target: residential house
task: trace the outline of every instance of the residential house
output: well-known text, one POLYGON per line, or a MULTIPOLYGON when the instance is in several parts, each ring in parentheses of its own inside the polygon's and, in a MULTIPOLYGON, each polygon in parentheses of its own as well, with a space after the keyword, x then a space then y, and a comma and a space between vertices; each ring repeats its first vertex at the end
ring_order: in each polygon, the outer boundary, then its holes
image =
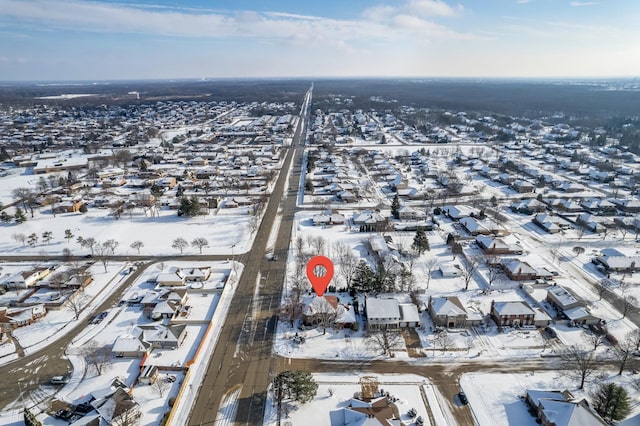
POLYGON ((321 297, 315 297, 310 304, 306 304, 303 308, 303 323, 309 326, 324 323, 329 320, 332 326, 339 328, 353 328, 357 321, 353 306, 349 305, 340 304, 339 299, 335 296, 325 295, 321 297))
POLYGON ((519 180, 514 181, 511 185, 514 190, 519 193, 530 193, 535 192, 535 185, 530 182, 521 179, 517 179, 519 180))
POLYGON ((94 399, 90 404, 98 413, 105 424, 130 424, 125 419, 132 418, 138 418, 142 415, 139 410, 139 405, 132 397, 129 393, 127 386, 115 378, 110 387, 91 392, 94 399))
POLYGON ((443 212, 450 218, 455 221, 458 221, 464 217, 472 217, 475 215, 475 211, 471 208, 467 206, 461 206, 447 205, 442 208, 443 212))
POLYGON ((74 213, 79 212, 82 207, 86 203, 82 200, 66 200, 55 204, 52 208, 55 214, 64 213, 74 213))
POLYGON ((46 315, 47 311, 43 304, 17 308, 0 307, 0 328, 5 331, 32 324, 38 319, 43 317, 46 315))
POLYGON ((426 214, 422 210, 418 210, 410 206, 402 206, 398 212, 400 220, 405 221, 410 221, 423 220, 426 218, 426 214))
POLYGON ((600 224, 596 217, 589 213, 581 213, 576 219, 576 224, 583 227, 591 232, 596 233, 602 232, 604 230, 604 226, 600 224))
POLYGON ((498 302, 492 301, 490 313, 491 316, 499 327, 506 326, 511 326, 516 327, 536 324, 535 323, 535 312, 526 302, 520 301, 504 301, 498 302))
POLYGON ((44 278, 52 271, 47 267, 37 267, 29 271, 24 271, 9 276, 4 280, 0 284, 6 288, 20 289, 31 287, 44 278))
POLYGON ((614 249, 605 249, 601 251, 601 255, 592 259, 592 263, 601 266, 605 272, 636 272, 640 270, 640 256, 628 256, 614 249))
POLYGON ((395 299, 383 299, 371 297, 365 298, 365 311, 369 328, 377 329, 382 328, 399 328, 416 327, 420 326, 420 317, 416 306, 410 303, 406 304, 401 304, 395 299))
POLYGON ((549 233, 557 233, 561 231, 558 221, 557 217, 550 216, 549 214, 540 213, 536 215, 532 221, 535 224, 544 230, 549 233))
POLYGON ((520 259, 505 259, 501 260, 500 264, 506 275, 512 280, 517 281, 534 280, 541 277, 538 271, 532 267, 528 263, 518 260, 520 259))
POLYGON ((176 349, 182 344, 187 335, 186 324, 171 324, 169 325, 161 324, 146 326, 140 326, 142 333, 141 339, 145 342, 151 345, 152 349, 176 349))
POLYGON ((112 353, 117 357, 140 358, 149 353, 151 349, 151 345, 140 338, 140 332, 137 336, 128 334, 117 337, 112 347, 112 353))
POLYGON ((513 203, 510 207, 513 212, 530 215, 536 213, 540 213, 546 211, 546 205, 536 199, 529 199, 513 203))
POLYGON ((360 232, 381 232, 385 231, 388 227, 388 218, 384 217, 380 212, 376 210, 377 211, 366 211, 355 213, 354 214, 352 219, 354 226, 358 227, 360 232))
POLYGON ((526 400, 535 411, 539 423, 544 426, 604 426, 608 424, 589 406, 588 402, 584 399, 577 402, 573 401, 573 396, 567 391, 548 391, 526 390, 526 400))
POLYGON ((489 237, 480 235, 476 237, 476 241, 478 245, 482 250, 486 254, 496 255, 509 254, 515 254, 520 255, 524 252, 520 245, 509 244, 505 243, 502 239, 489 237))
POLYGON ((623 199, 612 199, 609 201, 619 209, 624 212, 631 213, 636 213, 640 212, 640 199, 634 198, 627 198, 623 199))
POLYGON ((429 297, 428 310, 431 318, 436 326, 451 328, 462 328, 467 326, 467 312, 458 298, 454 296, 448 297, 429 297))

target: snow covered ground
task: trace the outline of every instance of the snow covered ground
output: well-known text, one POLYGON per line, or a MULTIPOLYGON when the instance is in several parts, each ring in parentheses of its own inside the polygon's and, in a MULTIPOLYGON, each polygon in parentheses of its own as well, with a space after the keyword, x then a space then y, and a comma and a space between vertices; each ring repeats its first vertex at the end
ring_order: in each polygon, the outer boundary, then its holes
POLYGON ((587 383, 584 390, 577 390, 577 380, 564 373, 546 372, 532 372, 523 374, 511 374, 477 373, 463 375, 461 379, 461 386, 468 398, 472 412, 479 426, 536 426, 536 420, 529 412, 525 401, 521 398, 527 390, 569 390, 578 401, 584 398, 589 399, 589 394, 601 383, 614 382, 623 386, 629 393, 631 401, 632 413, 624 420, 618 424, 622 426, 640 425, 640 387, 640 378, 636 375, 628 373, 618 376, 614 373, 608 372, 597 374, 592 381, 587 383))
MULTIPOLYGON (((326 374, 313 374, 314 379, 318 385, 317 395, 311 402, 302 405, 285 402, 283 411, 288 414, 280 421, 284 425, 297 425, 302 424, 311 426, 340 425, 344 424, 344 416, 343 411, 349 404, 355 393, 360 391, 361 387, 359 383, 360 377, 367 374, 326 374)), ((440 404, 441 397, 436 389, 426 380, 420 376, 384 374, 386 375, 367 375, 376 377, 379 385, 378 389, 388 393, 393 397, 397 398, 396 405, 403 421, 409 422, 411 418, 406 413, 413 407, 416 411, 418 416, 422 417, 425 425, 440 426, 451 425, 452 414, 447 410, 446 404, 440 404)), ((265 412, 265 425, 277 425, 277 412, 271 392, 265 412)))
MULTIPOLYGON (((45 391, 69 403, 76 404, 86 401, 91 393, 108 386, 116 377, 132 389, 134 399, 140 404, 142 415, 141 424, 157 424, 168 409, 168 399, 177 395, 182 386, 195 387, 199 386, 201 374, 185 374, 188 368, 198 370, 205 368, 211 348, 215 346, 220 326, 234 292, 238 274, 242 269, 242 265, 225 262, 172 262, 171 265, 155 264, 146 269, 124 295, 123 300, 154 291, 155 286, 150 283, 165 266, 192 267, 210 266, 213 270, 210 280, 195 289, 187 289, 187 305, 191 306, 189 316, 183 319, 187 329, 185 340, 177 349, 153 349, 145 363, 161 367, 158 385, 141 385, 135 383, 142 361, 138 358, 111 358, 101 375, 94 367, 86 363, 83 352, 86 347, 93 344, 110 348, 118 337, 133 333, 138 326, 159 324, 143 316, 142 305, 119 304, 108 311, 105 319, 98 324, 88 324, 67 349, 67 354, 74 368, 69 383, 60 389, 46 387, 45 391)), ((31 326, 16 329, 17 336, 30 351, 47 344, 50 340, 65 333, 64 324, 69 323, 67 310, 51 311, 44 319, 31 326), (61 324, 57 328, 51 324, 61 324)), ((94 265, 96 279, 84 292, 93 297, 78 320, 83 320, 89 315, 90 307, 100 303, 125 276, 119 273, 125 264, 112 264, 105 275, 102 266, 94 265)), ((11 407, 0 414, 0 424, 10 424, 18 414, 11 407)), ((38 418, 46 425, 67 424, 59 420, 42 414, 38 418)), ((193 397, 193 392, 187 392, 179 403, 189 407, 193 397)), ((20 399, 15 403, 20 406, 20 399)))

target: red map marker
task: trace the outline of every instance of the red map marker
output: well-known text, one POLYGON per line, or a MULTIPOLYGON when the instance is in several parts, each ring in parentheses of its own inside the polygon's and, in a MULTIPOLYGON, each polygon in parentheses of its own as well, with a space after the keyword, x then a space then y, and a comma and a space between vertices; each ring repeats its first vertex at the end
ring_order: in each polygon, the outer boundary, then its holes
POLYGON ((309 260, 306 266, 306 274, 313 288, 318 296, 322 296, 326 290, 334 274, 334 266, 331 260, 324 256, 315 256, 309 260), (324 267, 324 274, 321 272, 324 267))

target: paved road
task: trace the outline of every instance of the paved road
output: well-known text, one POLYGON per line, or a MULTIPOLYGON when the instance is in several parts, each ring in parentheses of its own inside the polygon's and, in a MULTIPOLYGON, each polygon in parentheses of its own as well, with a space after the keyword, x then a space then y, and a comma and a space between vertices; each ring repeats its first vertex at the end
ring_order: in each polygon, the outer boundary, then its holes
POLYGON ((304 135, 311 95, 308 91, 291 147, 287 151, 284 163, 250 252, 239 259, 245 266, 212 357, 190 416, 189 425, 210 425, 214 423, 220 403, 227 392, 241 385, 236 424, 262 424, 266 391, 272 372, 276 370, 272 352, 273 337, 286 269, 286 261, 296 205, 296 198, 302 163, 304 135), (267 259, 266 251, 271 229, 279 214, 282 218, 273 252, 280 260, 272 261, 267 259))
MULTIPOLYGON (((22 390, 28 405, 32 406, 27 400, 38 402, 46 397, 40 387, 48 382, 53 375, 63 375, 72 370, 64 355, 66 348, 77 334, 86 328, 87 324, 83 319, 74 323, 70 323, 71 330, 67 332, 49 345, 41 349, 0 367, 0 375, 3 381, 3 390, 0 394, 0 407, 6 407, 17 399, 22 390)), ((146 267, 140 267, 126 278, 119 286, 105 301, 95 308, 93 312, 98 313, 115 306, 126 290, 139 276, 146 267)))

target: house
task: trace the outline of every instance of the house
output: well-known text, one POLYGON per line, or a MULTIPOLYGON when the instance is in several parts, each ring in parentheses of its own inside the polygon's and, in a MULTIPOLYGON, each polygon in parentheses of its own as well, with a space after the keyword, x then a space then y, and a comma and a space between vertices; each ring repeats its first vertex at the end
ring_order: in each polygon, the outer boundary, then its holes
POLYGON ((486 254, 500 255, 503 254, 514 254, 521 255, 523 252, 522 246, 510 244, 505 243, 502 239, 489 237, 485 236, 477 236, 476 241, 478 245, 483 251, 486 254))
POLYGON ((546 299, 552 306, 558 310, 562 311, 576 307, 580 306, 584 306, 584 302, 562 286, 556 286, 547 287, 547 294, 546 299))
POLYGON ((506 326, 511 326, 516 327, 536 324, 535 323, 535 312, 526 302, 520 301, 510 301, 498 302, 492 301, 490 313, 491 316, 499 327, 506 326))
POLYGON ((613 204, 619 209, 624 212, 632 213, 636 213, 640 212, 640 200, 636 198, 627 198, 625 199, 614 199, 608 200, 613 204))
POLYGON ((462 328, 467 326, 467 313, 459 299, 454 296, 449 297, 429 297, 428 310, 431 318, 436 326, 451 328, 462 328))
POLYGON ((156 283, 161 286, 185 286, 185 277, 181 274, 179 270, 171 270, 173 271, 159 273, 156 278, 156 283))
POLYGON ((385 231, 388 227, 388 218, 384 217, 379 211, 366 211, 355 213, 354 214, 352 219, 354 226, 358 227, 360 232, 381 232, 385 231))
POLYGON ((535 192, 535 185, 527 181, 521 179, 517 179, 519 180, 514 181, 511 185, 514 190, 519 193, 530 193, 535 192))
POLYGON ((467 206, 459 206, 447 205, 442 208, 443 212, 450 218, 455 221, 458 221, 464 217, 471 217, 475 215, 475 213, 473 209, 467 206))
POLYGON ((327 213, 317 214, 313 216, 312 221, 314 226, 339 225, 345 224, 345 216, 341 214, 337 213, 325 212, 327 213))
POLYGON ((602 268, 607 272, 636 272, 640 270, 640 256, 628 256, 614 249, 606 249, 601 251, 602 254, 592 259, 592 263, 593 263, 602 268))
POLYGON ((557 233, 561 231, 561 229, 558 223, 558 219, 547 214, 541 213, 535 216, 532 222, 544 230, 549 233, 557 233))
POLYGON ((441 272, 443 278, 450 278, 457 277, 462 275, 462 271, 459 265, 455 264, 454 265, 448 264, 444 264, 439 267, 439 271, 441 272))
POLYGON ((116 379, 109 388, 92 392, 94 399, 90 404, 98 413, 105 424, 130 424, 125 420, 131 417, 136 418, 141 416, 139 409, 139 405, 128 392, 128 387, 116 379))
POLYGON ((513 203, 510 207, 513 212, 530 215, 536 213, 540 213, 546 211, 546 205, 536 199, 531 199, 525 200, 519 202, 513 203))
POLYGON ((128 334, 120 336, 116 339, 112 347, 112 352, 116 357, 137 358, 141 358, 150 352, 151 348, 150 344, 141 340, 139 333, 138 336, 128 334))
POLYGON ((37 267, 29 271, 25 271, 21 272, 11 275, 2 282, 1 285, 8 289, 10 288, 15 289, 26 288, 34 286, 38 282, 44 278, 50 273, 50 269, 47 267, 37 267))
POLYGON ((85 202, 81 200, 66 200, 68 201, 63 201, 55 204, 52 208, 53 212, 57 214, 60 213, 74 213, 79 212, 81 208, 85 205, 85 202))
POLYGON ((592 214, 588 213, 581 213, 576 219, 576 224, 581 226, 593 233, 598 233, 604 231, 604 226, 601 225, 592 214))
POLYGON ((422 211, 414 208, 410 206, 402 206, 399 210, 399 219, 403 221, 410 221, 423 220, 426 218, 426 214, 422 211))
POLYGON ((145 342, 151 345, 152 349, 176 349, 182 344, 187 335, 186 324, 171 324, 173 325, 157 324, 159 325, 145 326, 140 326, 142 333, 141 339, 145 342))
POLYGON ((580 326, 585 325, 599 324, 603 321, 598 317, 592 315, 590 311, 587 307, 579 306, 564 310, 563 309, 563 313, 572 324, 580 326))
POLYGON ((365 309, 368 325, 368 327, 376 329, 381 328, 398 328, 401 317, 399 305, 398 301, 395 299, 383 299, 368 297, 365 300, 365 309))
POLYGON ((518 259, 505 259, 500 262, 501 266, 507 276, 512 280, 517 281, 534 280, 541 277, 538 271, 530 266, 529 264, 518 259))
POLYGON ((325 296, 313 298, 312 302, 303 306, 303 323, 308 326, 324 323, 326 320, 330 320, 332 326, 339 328, 352 328, 357 321, 354 308, 350 305, 339 304, 339 300, 336 296, 324 295, 325 296))
POLYGON ((0 328, 5 331, 7 331, 32 324, 38 319, 43 317, 46 315, 47 311, 44 305, 41 304, 32 306, 16 308, 0 307, 0 328))
POLYGON ((605 426, 606 424, 598 414, 593 411, 585 399, 575 402, 573 400, 573 396, 567 391, 549 391, 527 390, 525 401, 532 407, 536 414, 539 423, 545 426, 605 426))
POLYGON ((384 396, 379 396, 375 398, 359 398, 355 397, 351 399, 347 407, 343 408, 340 413, 342 414, 341 418, 333 420, 333 415, 330 424, 356 425, 379 426, 397 426, 405 424, 398 420, 394 420, 397 416, 398 408, 384 396))

